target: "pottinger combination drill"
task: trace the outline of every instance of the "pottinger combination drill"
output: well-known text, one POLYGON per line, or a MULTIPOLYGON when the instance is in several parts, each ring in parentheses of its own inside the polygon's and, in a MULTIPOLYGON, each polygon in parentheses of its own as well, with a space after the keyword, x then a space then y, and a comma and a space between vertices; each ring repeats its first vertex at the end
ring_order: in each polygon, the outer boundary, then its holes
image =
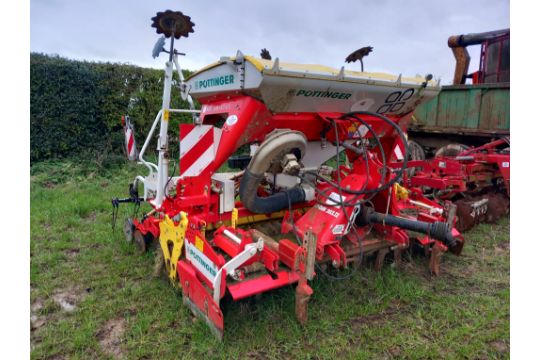
POLYGON ((130 186, 130 198, 116 199, 112 203, 147 201, 154 209, 139 219, 128 219, 125 228, 126 238, 136 240, 143 250, 153 241, 157 242, 163 268, 172 282, 181 287, 184 301, 194 313, 204 318, 219 338, 223 335, 224 324, 220 302, 226 294, 237 300, 296 283, 296 316, 301 323, 307 322, 307 304, 313 292, 308 282, 318 274, 334 277, 339 269, 355 269, 367 255, 375 255, 375 267, 380 267, 390 250, 398 260, 402 251, 417 242, 430 254, 430 270, 438 274, 440 254, 449 250, 459 255, 464 240, 455 228, 455 205, 442 206, 424 197, 420 189, 403 187, 398 184, 407 166, 406 127, 409 116, 420 103, 437 95, 441 86, 428 78, 409 78, 378 73, 356 72, 316 65, 303 65, 253 58, 238 51, 235 57, 224 57, 184 80, 173 41, 194 31, 190 18, 179 12, 166 11, 153 18, 153 26, 165 36, 155 45, 154 56, 167 51, 162 108, 158 113, 139 155, 139 161, 148 168, 148 176, 137 176, 130 186), (179 175, 169 174, 168 126, 171 113, 193 113, 193 123, 180 125, 179 175), (170 108, 173 67, 177 69, 180 94, 191 106, 186 110, 170 108), (159 122, 158 165, 145 161, 144 154, 159 122), (396 159, 403 159, 401 167, 393 169, 388 164, 396 159), (217 172, 228 161, 234 172, 217 172), (238 156, 237 150, 249 147, 249 155, 238 156), (199 113, 194 107, 192 97, 203 105, 199 113), (139 198, 138 188, 142 184, 145 194, 139 198), (167 38, 170 42, 169 50, 163 48, 167 38))

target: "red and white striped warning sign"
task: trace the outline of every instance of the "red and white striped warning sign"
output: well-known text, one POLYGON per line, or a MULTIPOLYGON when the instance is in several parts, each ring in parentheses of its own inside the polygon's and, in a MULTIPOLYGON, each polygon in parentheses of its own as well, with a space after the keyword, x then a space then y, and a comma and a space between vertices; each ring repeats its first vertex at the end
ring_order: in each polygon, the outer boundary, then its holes
POLYGON ((135 145, 134 129, 133 125, 130 121, 129 116, 125 115, 127 116, 122 116, 122 123, 124 127, 125 141, 125 146, 127 154, 128 160, 132 161, 136 160, 138 155, 137 152, 136 143, 135 145))
POLYGON ((198 176, 214 161, 221 134, 221 130, 210 125, 180 124, 180 178, 198 176))

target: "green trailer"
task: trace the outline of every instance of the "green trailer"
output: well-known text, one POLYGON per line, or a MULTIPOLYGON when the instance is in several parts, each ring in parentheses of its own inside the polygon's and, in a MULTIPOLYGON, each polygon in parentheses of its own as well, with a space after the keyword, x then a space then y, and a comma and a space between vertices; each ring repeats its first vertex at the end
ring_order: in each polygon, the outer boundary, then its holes
POLYGON ((417 108, 410 122, 409 131, 409 137, 427 149, 435 149, 450 143, 459 143, 470 146, 478 146, 490 139, 510 135, 510 83, 506 83, 444 86, 437 97, 417 108))
POLYGON ((448 40, 448 44, 454 54, 456 62, 453 85, 443 87, 439 95, 432 100, 419 106, 414 113, 409 126, 409 136, 414 148, 421 152, 420 146, 426 154, 421 156, 431 157, 435 151, 444 151, 443 147, 455 148, 464 146, 480 146, 495 138, 509 136, 510 132, 510 29, 505 29, 482 33, 451 36, 448 40), (468 46, 481 44, 479 71, 468 74, 470 57, 467 51, 468 46), (473 84, 466 84, 467 79, 471 79, 473 84))

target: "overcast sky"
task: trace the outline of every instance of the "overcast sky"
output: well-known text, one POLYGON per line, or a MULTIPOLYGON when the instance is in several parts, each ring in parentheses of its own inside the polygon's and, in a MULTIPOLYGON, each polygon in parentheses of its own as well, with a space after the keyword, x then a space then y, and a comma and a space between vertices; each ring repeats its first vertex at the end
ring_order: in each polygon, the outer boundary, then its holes
MULTIPOLYGON (((129 63, 149 67, 162 67, 166 57, 154 59, 150 55, 157 36, 150 19, 157 11, 178 10, 191 17, 195 24, 194 33, 178 42, 177 49, 188 54, 181 60, 184 68, 194 70, 217 60, 223 55, 234 55, 237 49, 248 55, 258 55, 263 47, 268 48, 273 58, 279 57, 283 61, 303 63, 317 63, 338 68, 345 64, 344 59, 351 52, 363 46, 373 46, 374 50, 364 61, 366 71, 382 71, 406 76, 431 73, 444 84, 451 83, 455 61, 446 39, 451 35, 497 30, 509 27, 509 0, 441 0, 285 1, 280 0, 262 1, 244 0, 226 1, 194 0, 190 1, 96 0, 31 0, 31 51, 60 55, 68 58, 129 63)), ((472 59, 469 73, 478 69, 479 46, 469 48, 472 59)), ((346 64, 347 69, 360 69, 360 64, 346 64)))

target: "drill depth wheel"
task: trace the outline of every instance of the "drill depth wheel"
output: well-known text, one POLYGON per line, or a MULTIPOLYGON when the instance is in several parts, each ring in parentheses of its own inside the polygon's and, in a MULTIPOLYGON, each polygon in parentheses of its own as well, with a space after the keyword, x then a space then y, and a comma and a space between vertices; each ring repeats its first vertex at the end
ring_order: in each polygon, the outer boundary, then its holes
POLYGON ((133 222, 131 218, 127 218, 125 221, 124 225, 123 230, 125 237, 125 238, 128 243, 132 243, 134 239, 134 227, 133 222))
POLYGON ((146 252, 148 248, 146 242, 145 237, 139 230, 135 230, 133 234, 133 239, 135 244, 137 248, 138 253, 142 255, 142 254, 146 253, 146 252))

